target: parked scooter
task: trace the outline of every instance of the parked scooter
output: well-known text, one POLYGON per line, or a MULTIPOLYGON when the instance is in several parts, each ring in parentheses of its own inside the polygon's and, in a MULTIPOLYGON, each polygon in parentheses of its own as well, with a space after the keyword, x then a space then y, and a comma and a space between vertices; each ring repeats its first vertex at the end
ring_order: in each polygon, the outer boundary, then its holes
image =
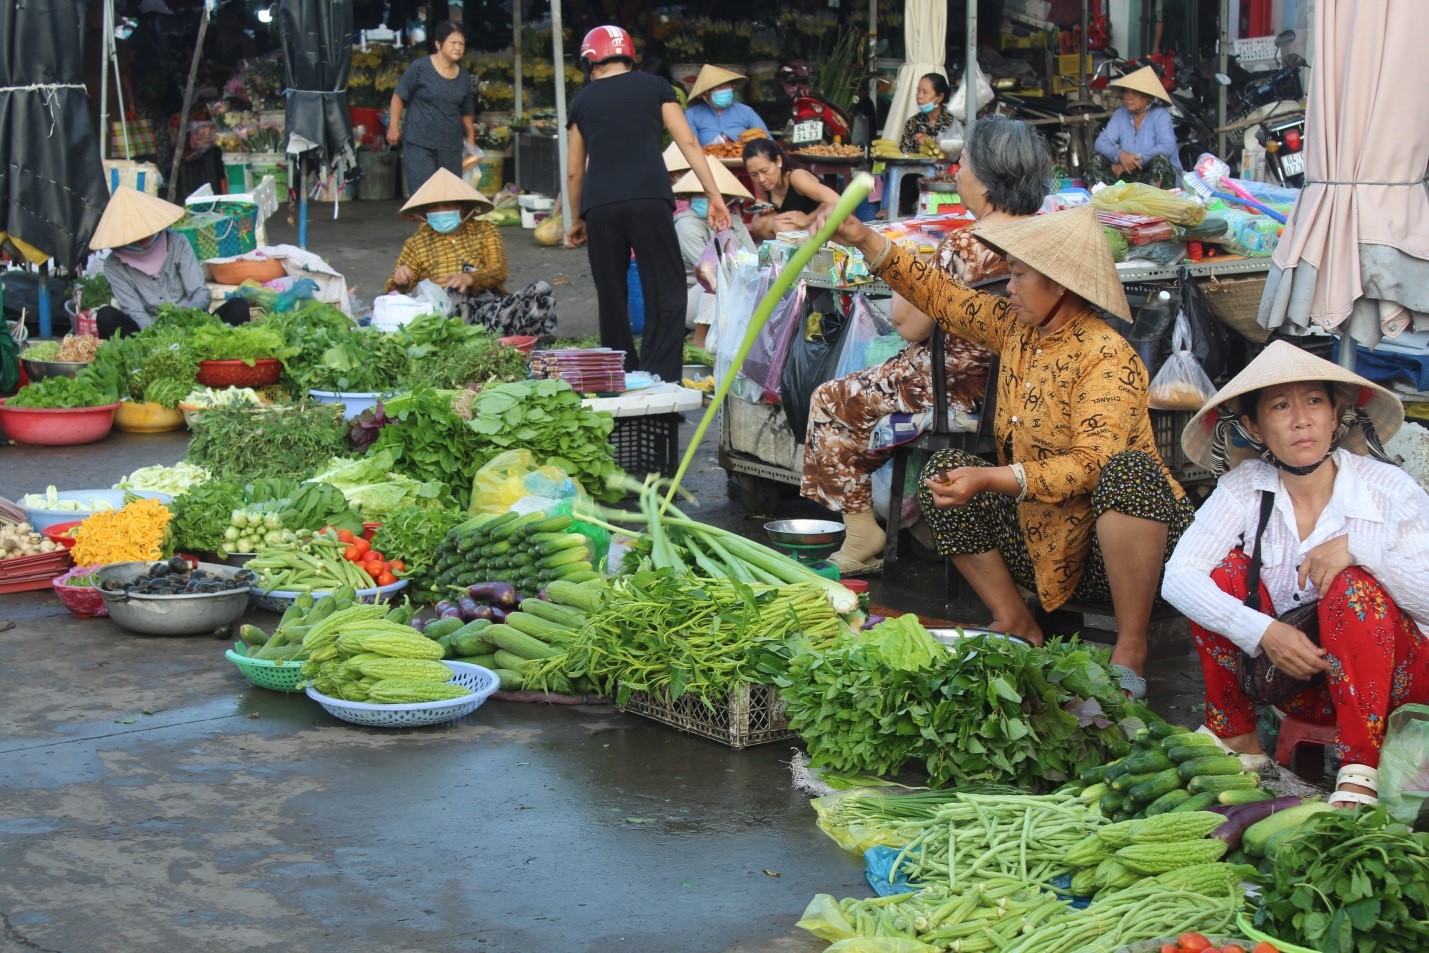
POLYGON ((1303 151, 1305 127, 1305 113, 1297 113, 1276 115, 1262 122, 1257 137, 1265 147, 1267 169, 1276 183, 1283 187, 1302 188, 1305 180, 1305 164, 1303 151))
POLYGON ((775 74, 785 95, 791 102, 791 115, 789 121, 790 140, 796 148, 802 145, 837 141, 851 143, 852 118, 847 112, 830 102, 813 94, 810 88, 810 70, 805 62, 797 60, 783 64, 775 74))

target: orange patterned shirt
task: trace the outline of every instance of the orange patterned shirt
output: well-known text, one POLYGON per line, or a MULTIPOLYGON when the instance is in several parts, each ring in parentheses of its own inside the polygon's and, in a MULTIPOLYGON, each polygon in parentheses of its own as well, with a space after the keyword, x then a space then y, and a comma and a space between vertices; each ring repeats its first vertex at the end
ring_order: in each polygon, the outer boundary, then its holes
POLYGON ((405 242, 397 261, 398 266, 406 265, 413 270, 414 278, 410 288, 397 287, 389 277, 383 292, 411 290, 423 279, 436 280, 464 272, 472 275, 474 282, 470 290, 471 295, 489 288, 505 296, 504 283, 508 276, 508 263, 503 241, 497 227, 491 223, 468 217, 458 229, 448 234, 440 234, 425 223, 405 242))
MULTIPOLYGON (((1107 462, 1117 453, 1136 449, 1159 459, 1148 413, 1148 374, 1130 344, 1088 307, 1056 331, 1045 335, 1016 321, 1006 299, 969 289, 947 274, 895 246, 878 272, 883 281, 951 332, 990 349, 1000 357, 994 425, 1000 464, 1023 463, 1028 491, 1018 510, 1019 521, 1036 576, 1038 598, 1049 612, 1066 602, 1078 586, 1092 545, 1094 526, 1090 497, 1107 462)), ((1161 464, 1179 499, 1185 493, 1161 464)))

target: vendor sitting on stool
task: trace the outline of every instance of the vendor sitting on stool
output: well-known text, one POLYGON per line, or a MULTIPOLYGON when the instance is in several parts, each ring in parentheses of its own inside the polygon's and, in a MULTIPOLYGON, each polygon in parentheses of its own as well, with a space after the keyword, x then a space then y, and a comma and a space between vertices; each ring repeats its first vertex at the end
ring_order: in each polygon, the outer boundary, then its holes
POLYGON ((746 76, 705 63, 689 93, 690 104, 685 111, 685 118, 702 147, 724 141, 735 142, 750 129, 758 129, 768 136, 768 129, 764 122, 752 108, 735 100, 734 84, 746 81, 746 76))
POLYGON ((476 217, 494 208, 491 202, 448 170, 439 168, 399 211, 402 218, 424 223, 405 243, 384 291, 408 292, 426 278, 448 289, 456 306, 456 312, 467 324, 478 324, 500 335, 548 335, 554 332, 557 316, 554 289, 543 280, 531 284, 515 294, 507 295, 503 285, 509 274, 505 246, 496 226, 476 217))
POLYGON ((1107 84, 1123 91, 1123 104, 1116 110, 1095 142, 1096 155, 1091 164, 1091 176, 1094 181, 1110 184, 1120 181, 1149 184, 1164 189, 1179 188, 1183 171, 1170 113, 1166 108, 1157 108, 1156 99, 1168 104, 1172 102, 1155 71, 1149 66, 1107 84))
MULTIPOLYGON (((104 261, 104 274, 110 285, 114 304, 100 307, 95 315, 99 337, 107 339, 119 332, 135 333, 153 324, 162 305, 209 310, 212 298, 198 259, 188 239, 167 229, 183 217, 185 209, 127 186, 121 186, 113 192, 89 244, 92 250, 111 249, 111 253, 104 261)), ((214 312, 226 324, 237 325, 249 321, 249 304, 244 298, 230 298, 214 312)))
POLYGON ((921 77, 916 87, 915 100, 918 109, 907 121, 900 142, 900 150, 906 154, 920 154, 926 140, 936 142, 943 138, 954 138, 961 133, 961 126, 957 119, 946 107, 950 87, 946 79, 938 73, 928 73, 921 77))

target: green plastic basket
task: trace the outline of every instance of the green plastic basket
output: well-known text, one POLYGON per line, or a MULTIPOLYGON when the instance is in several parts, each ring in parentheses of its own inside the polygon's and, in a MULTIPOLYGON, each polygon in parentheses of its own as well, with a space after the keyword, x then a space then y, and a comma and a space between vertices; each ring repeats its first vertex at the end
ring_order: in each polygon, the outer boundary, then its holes
POLYGON ((236 665, 242 674, 254 685, 276 691, 292 693, 302 691, 300 684, 303 680, 301 673, 302 661, 287 661, 279 662, 250 658, 246 654, 246 646, 241 642, 237 642, 234 647, 225 652, 225 657, 236 665))

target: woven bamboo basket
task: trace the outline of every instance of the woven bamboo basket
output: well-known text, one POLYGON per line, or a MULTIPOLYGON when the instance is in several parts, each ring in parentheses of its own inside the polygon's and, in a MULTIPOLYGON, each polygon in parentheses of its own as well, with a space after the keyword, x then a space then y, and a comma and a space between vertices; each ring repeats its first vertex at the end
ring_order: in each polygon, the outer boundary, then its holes
POLYGON ((1266 283, 1266 276, 1261 274, 1246 277, 1218 279, 1214 276, 1199 286, 1203 296, 1214 315, 1246 339, 1255 344, 1264 344, 1271 332, 1258 324, 1256 319, 1266 283))

